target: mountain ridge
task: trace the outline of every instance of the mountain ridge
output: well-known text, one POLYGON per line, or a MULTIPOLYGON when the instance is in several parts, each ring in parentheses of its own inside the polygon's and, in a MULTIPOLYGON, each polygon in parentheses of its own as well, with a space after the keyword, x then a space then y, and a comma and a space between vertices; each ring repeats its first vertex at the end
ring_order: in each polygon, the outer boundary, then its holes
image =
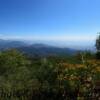
POLYGON ((76 50, 68 48, 62 48, 49 45, 40 43, 30 44, 20 41, 16 41, 4 40, 0 40, 0 50, 3 51, 1 50, 13 49, 14 48, 24 53, 24 54, 31 55, 29 56, 34 55, 46 56, 53 55, 71 55, 75 53, 76 51, 76 50))

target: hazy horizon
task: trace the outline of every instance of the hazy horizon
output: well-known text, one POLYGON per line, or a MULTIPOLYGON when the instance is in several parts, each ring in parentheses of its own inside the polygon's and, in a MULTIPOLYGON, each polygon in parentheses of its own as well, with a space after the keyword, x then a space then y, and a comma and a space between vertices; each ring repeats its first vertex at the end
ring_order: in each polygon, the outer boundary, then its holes
MULTIPOLYGON (((88 43, 82 43, 81 41, 81 45, 79 44, 77 43, 79 42, 74 42, 74 43, 70 41, 68 42, 64 41, 66 42, 62 41, 64 42, 58 41, 48 41, 40 40, 42 41, 38 40, 31 40, 33 41, 29 40, 15 39, 0 39, 2 41, 16 42, 22 42, 26 44, 26 46, 30 45, 28 46, 36 44, 34 45, 40 45, 51 46, 63 48, 68 48, 78 50, 88 50, 95 51, 95 43, 91 43, 87 44, 88 43)), ((2 42, 1 41, 1 43, 2 43, 2 42)))

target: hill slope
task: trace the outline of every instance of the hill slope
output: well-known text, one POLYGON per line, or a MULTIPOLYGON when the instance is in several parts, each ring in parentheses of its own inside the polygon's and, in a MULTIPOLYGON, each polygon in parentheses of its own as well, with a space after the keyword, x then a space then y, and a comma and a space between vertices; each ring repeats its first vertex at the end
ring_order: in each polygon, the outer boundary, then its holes
POLYGON ((68 48, 62 48, 50 46, 42 44, 33 44, 33 45, 22 47, 21 47, 17 49, 25 53, 26 54, 31 55, 29 56, 34 55, 46 56, 59 55, 71 55, 76 53, 76 51, 72 49, 68 48))
POLYGON ((72 49, 68 48, 61 48, 47 45, 43 44, 34 44, 30 45, 30 44, 19 41, 15 41, 5 40, 0 40, 0 49, 1 51, 4 50, 15 48, 24 53, 25 54, 32 56, 36 56, 36 55, 40 56, 44 56, 57 55, 71 55, 75 53, 76 51, 72 49))

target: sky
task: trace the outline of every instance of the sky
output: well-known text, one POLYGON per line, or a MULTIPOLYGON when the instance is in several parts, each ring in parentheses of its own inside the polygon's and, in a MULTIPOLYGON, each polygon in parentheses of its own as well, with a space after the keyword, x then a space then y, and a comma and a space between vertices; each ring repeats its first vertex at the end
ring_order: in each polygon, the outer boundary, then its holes
POLYGON ((80 45, 93 45, 98 32, 100 31, 100 0, 0 0, 0 38, 5 39, 15 39, 41 42, 42 41, 53 44, 53 43, 61 45, 80 45))

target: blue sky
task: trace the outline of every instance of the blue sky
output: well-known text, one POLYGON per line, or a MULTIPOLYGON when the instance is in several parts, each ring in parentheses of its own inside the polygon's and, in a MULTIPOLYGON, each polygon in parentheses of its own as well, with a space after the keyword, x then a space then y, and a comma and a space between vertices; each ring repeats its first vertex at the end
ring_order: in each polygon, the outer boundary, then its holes
POLYGON ((0 37, 6 39, 16 39, 36 41, 47 41, 61 42, 64 44, 66 43, 64 42, 75 43, 78 45, 79 45, 82 43, 84 43, 84 45, 88 43, 89 44, 93 43, 97 35, 96 33, 100 31, 100 0, 0 0, 0 37))

